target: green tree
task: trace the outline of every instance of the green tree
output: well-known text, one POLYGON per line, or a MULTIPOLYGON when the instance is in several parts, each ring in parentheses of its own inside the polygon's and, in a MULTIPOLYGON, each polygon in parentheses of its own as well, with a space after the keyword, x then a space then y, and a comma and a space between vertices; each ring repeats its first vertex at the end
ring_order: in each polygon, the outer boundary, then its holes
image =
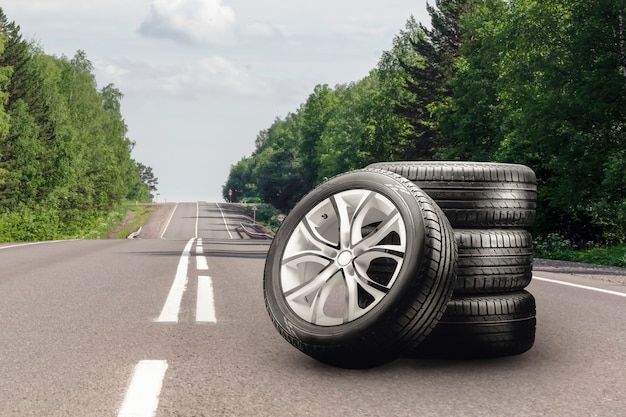
MULTIPOLYGON (((0 162, 3 158, 7 151, 6 146, 6 140, 10 127, 10 116, 6 111, 6 107, 8 103, 9 96, 8 87, 12 72, 12 68, 8 66, 0 66, 0 162)), ((8 181, 9 171, 0 165, 0 189, 5 186, 6 182, 8 181)), ((7 37, 5 33, 0 31, 0 55, 3 54, 7 37)), ((2 9, 0 9, 0 25, 3 17, 2 9)))
POLYGON ((447 104, 440 106, 438 110, 440 132, 446 139, 447 145, 441 156, 446 159, 453 159, 483 161, 491 161, 502 140, 498 108, 497 84, 500 76, 499 64, 503 46, 508 44, 502 34, 503 25, 507 15, 507 4, 501 0, 485 0, 472 3, 472 8, 459 16, 459 31, 461 35, 459 46, 459 55, 452 66, 454 72, 449 81, 451 96, 447 104))
POLYGON ((337 96, 328 85, 318 85, 314 89, 314 91, 308 98, 301 110, 303 120, 301 130, 301 143, 299 151, 299 157, 301 161, 304 174, 303 180, 306 188, 311 189, 317 184, 320 161, 318 150, 321 138, 332 115, 336 108, 338 103, 337 96))
POLYGON ((138 170, 140 179, 142 183, 149 193, 150 199, 154 199, 154 193, 157 191, 158 179, 154 174, 152 167, 143 164, 135 161, 136 166, 138 170))
POLYGON ((255 181, 252 174, 253 163, 253 159, 244 157, 236 164, 231 166, 230 172, 227 181, 224 185, 222 191, 222 195, 225 201, 231 201, 233 202, 244 201, 252 199, 254 200, 258 198, 255 181), (229 196, 229 191, 233 193, 229 196))
POLYGON ((623 166, 624 135, 626 99, 620 44, 620 19, 624 12, 624 0, 603 0, 592 4, 579 0, 563 0, 556 2, 542 2, 530 0, 518 0, 511 8, 504 35, 511 40, 502 55, 499 98, 505 135, 496 156, 500 160, 515 160, 536 167, 540 175, 539 227, 563 233, 576 242, 582 243, 610 234, 617 224, 607 220, 612 217, 621 223, 626 220, 617 213, 626 196, 614 193, 621 180, 613 175, 616 166, 623 166), (604 213, 597 213, 600 206, 604 213))
POLYGON ((397 72, 405 85, 406 92, 399 97, 394 106, 398 114, 402 116, 412 128, 407 137, 409 145, 402 156, 403 159, 420 159, 427 160, 439 157, 447 144, 439 128, 439 116, 442 108, 447 109, 452 92, 450 84, 454 74, 453 69, 458 57, 462 31, 460 17, 474 6, 470 0, 435 0, 435 6, 428 4, 427 9, 431 18, 431 28, 418 22, 412 17, 408 20, 405 29, 394 38, 392 50, 383 54, 379 67, 397 72))
POLYGON ((253 153, 254 165, 252 173, 256 190, 263 201, 271 204, 280 210, 292 208, 303 195, 311 189, 305 183, 306 174, 300 154, 303 141, 302 136, 302 123, 303 116, 299 113, 291 113, 283 120, 277 119, 267 132, 267 142, 260 152, 253 153))

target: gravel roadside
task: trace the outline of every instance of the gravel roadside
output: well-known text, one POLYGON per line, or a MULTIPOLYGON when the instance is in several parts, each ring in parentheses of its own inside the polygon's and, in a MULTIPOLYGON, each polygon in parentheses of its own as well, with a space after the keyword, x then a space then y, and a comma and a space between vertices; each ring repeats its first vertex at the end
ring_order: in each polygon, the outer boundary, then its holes
POLYGON ((540 259, 534 259, 533 264, 533 271, 537 272, 541 271, 582 276, 593 279, 610 282, 619 283, 626 286, 626 268, 615 267, 582 263, 569 262, 565 261, 540 259))

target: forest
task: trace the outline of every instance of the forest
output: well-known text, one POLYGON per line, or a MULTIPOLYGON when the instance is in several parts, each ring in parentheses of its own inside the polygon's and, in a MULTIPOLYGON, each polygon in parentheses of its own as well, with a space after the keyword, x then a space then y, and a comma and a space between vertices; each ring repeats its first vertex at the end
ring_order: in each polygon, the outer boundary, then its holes
POLYGON ((410 18, 374 68, 361 80, 334 86, 318 85, 303 104, 285 117, 277 117, 272 125, 258 133, 254 152, 233 164, 223 190, 223 198, 238 201, 262 201, 287 213, 303 195, 331 176, 382 161, 413 160, 459 160, 520 163, 536 171, 538 182, 537 219, 531 231, 538 239, 564 241, 583 249, 601 245, 623 245, 626 240, 626 45, 625 24, 626 0, 437 0, 428 6, 431 23, 427 25, 410 18))
POLYGON ((98 90, 92 66, 84 51, 79 50, 73 58, 51 56, 46 54, 36 42, 24 40, 16 23, 10 22, 0 7, 0 242, 57 239, 79 237, 125 201, 149 202, 158 182, 150 168, 133 160, 131 154, 134 144, 127 136, 127 128, 121 114, 122 93, 112 83, 98 90))

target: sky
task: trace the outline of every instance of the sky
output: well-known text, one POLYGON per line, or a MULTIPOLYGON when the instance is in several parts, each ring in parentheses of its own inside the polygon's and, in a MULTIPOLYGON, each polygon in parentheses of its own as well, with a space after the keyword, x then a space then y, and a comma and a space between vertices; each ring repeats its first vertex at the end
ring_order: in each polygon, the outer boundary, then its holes
POLYGON ((223 201, 221 192, 232 165, 252 154, 258 133, 270 127, 275 120, 296 111, 320 83, 334 86, 360 80, 375 68, 383 52, 391 49, 394 36, 400 33, 411 15, 424 24, 430 23, 424 0, 58 0, 1 0, 0 5, 8 19, 19 24, 23 38, 38 43, 48 55, 72 57, 81 49, 93 65, 98 89, 112 83, 124 94, 121 111, 128 128, 128 138, 135 142, 132 158, 152 168, 159 182, 157 200, 161 202, 223 201))

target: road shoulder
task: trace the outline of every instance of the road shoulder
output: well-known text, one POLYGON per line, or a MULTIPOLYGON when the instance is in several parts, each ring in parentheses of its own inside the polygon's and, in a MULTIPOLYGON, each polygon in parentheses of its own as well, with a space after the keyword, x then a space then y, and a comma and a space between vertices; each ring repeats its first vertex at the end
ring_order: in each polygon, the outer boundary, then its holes
POLYGON ((564 274, 568 274, 574 276, 579 276, 602 281, 626 285, 626 268, 613 267, 609 266, 570 262, 555 260, 535 259, 533 263, 533 271, 537 272, 541 271, 546 272, 564 274))
POLYGON ((143 239, 156 239, 160 238, 169 220, 177 205, 174 203, 161 203, 148 219, 142 227, 141 231, 137 237, 143 239))

